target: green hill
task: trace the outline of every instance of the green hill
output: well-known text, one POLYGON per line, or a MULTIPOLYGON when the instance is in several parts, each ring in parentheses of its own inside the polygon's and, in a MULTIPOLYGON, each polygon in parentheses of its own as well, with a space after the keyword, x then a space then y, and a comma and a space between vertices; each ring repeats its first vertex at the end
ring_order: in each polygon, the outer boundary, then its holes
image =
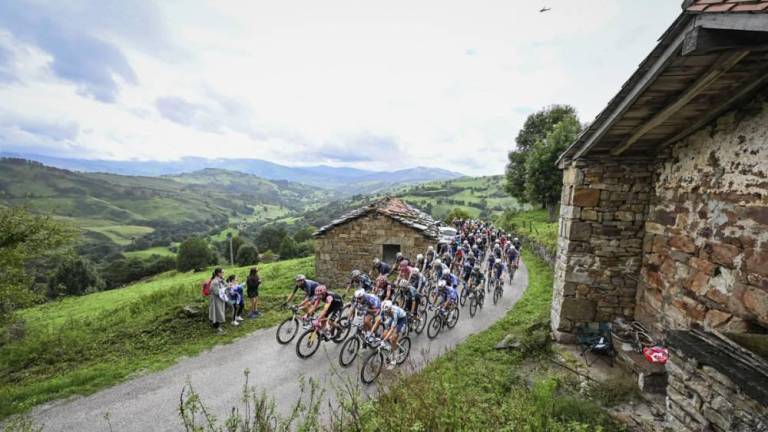
MULTIPOLYGON (((226 336, 215 336, 207 319, 207 300, 201 296, 201 282, 210 276, 210 270, 200 273, 168 273, 123 288, 76 297, 70 297, 18 312, 25 335, 22 339, 7 342, 0 351, 0 419, 46 401, 78 394, 87 394, 121 381, 137 373, 162 369, 183 356, 194 355, 218 343, 229 341, 258 329, 274 325, 287 315, 280 307, 293 285, 293 279, 298 272, 314 278, 314 257, 259 265, 261 278, 260 299, 263 316, 256 320, 245 320, 239 328, 226 325, 226 336), (184 312, 185 305, 199 310, 200 315, 190 316, 184 312)), ((249 267, 225 269, 225 275, 236 274, 240 282, 244 281, 249 267)))
POLYGON ((207 233, 212 230, 220 230, 231 223, 254 223, 298 214, 325 201, 331 193, 326 190, 287 181, 269 181, 249 174, 212 169, 175 176, 161 177, 124 176, 111 174, 73 172, 19 159, 0 159, 0 205, 12 206, 24 205, 36 212, 50 214, 68 221, 83 230, 83 241, 90 245, 94 255, 107 255, 101 245, 124 247, 140 237, 148 238, 148 246, 159 246, 181 241, 190 235, 207 233))

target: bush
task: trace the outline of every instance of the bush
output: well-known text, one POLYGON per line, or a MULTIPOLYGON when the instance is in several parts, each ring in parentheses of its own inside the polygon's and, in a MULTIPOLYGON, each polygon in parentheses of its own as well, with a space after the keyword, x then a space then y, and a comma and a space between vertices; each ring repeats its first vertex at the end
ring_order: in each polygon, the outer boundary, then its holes
POLYGON ((194 237, 187 240, 180 245, 177 257, 176 266, 177 270, 183 272, 191 270, 198 270, 206 267, 215 264, 217 260, 216 256, 205 241, 202 238, 194 237))
POLYGON ((290 259, 299 256, 299 249, 296 243, 291 237, 285 236, 280 244, 279 252, 281 259, 290 259))
POLYGON ((128 259, 122 258, 112 261, 101 271, 102 278, 106 281, 108 289, 113 289, 131 282, 137 281, 143 278, 165 272, 176 268, 176 260, 172 257, 153 255, 145 259, 132 258, 128 259))
POLYGON ((259 260, 259 256, 258 251, 255 246, 249 245, 244 245, 239 248, 237 253, 235 261, 240 266, 245 266, 249 265, 258 264, 259 260))
POLYGON ((69 257, 60 263, 49 281, 49 296, 54 297, 61 295, 78 295, 90 292, 102 291, 106 286, 103 280, 97 272, 91 262, 85 258, 79 257, 69 257))

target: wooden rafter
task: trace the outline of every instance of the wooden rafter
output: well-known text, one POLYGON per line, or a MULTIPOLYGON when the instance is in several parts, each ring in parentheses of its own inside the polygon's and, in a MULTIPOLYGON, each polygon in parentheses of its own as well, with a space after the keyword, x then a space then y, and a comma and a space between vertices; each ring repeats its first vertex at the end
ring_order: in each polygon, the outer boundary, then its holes
POLYGON ((611 150, 611 155, 618 156, 623 153, 646 134, 667 120, 703 91, 711 84, 749 54, 748 49, 722 54, 715 62, 710 69, 699 78, 673 101, 649 120, 645 122, 640 126, 628 137, 619 145, 611 150))

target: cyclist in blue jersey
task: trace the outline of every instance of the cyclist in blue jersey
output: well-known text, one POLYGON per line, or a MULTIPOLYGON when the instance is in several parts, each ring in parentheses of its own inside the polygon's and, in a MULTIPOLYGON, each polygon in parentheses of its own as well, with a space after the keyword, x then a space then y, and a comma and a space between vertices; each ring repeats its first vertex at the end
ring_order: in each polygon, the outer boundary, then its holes
MULTIPOLYGON (((407 319, 408 315, 406 311, 399 307, 393 304, 390 300, 385 300, 381 306, 381 311, 372 329, 374 333, 380 324, 385 330, 382 336, 382 341, 389 341, 392 351, 397 349, 398 336, 406 331, 407 327, 407 319)), ((387 366, 391 370, 396 364, 397 356, 392 356, 391 363, 387 366)))
POLYGON ((444 309, 444 310, 448 310, 451 306, 456 304, 458 300, 458 294, 455 288, 447 284, 445 280, 441 280, 438 284, 438 297, 443 300, 440 303, 440 307, 444 309))
POLYGON ((300 289, 302 289, 304 293, 304 300, 297 306, 306 312, 311 304, 315 294, 315 289, 320 285, 318 282, 308 279, 300 273, 295 279, 296 284, 292 292, 286 301, 286 305, 292 301, 296 293, 300 289))
MULTIPOLYGON (((370 330, 372 326, 372 317, 376 316, 379 314, 381 307, 381 302, 378 296, 365 292, 362 288, 355 291, 354 296, 355 302, 362 307, 365 308, 364 326, 366 330, 370 330)), ((355 313, 357 313, 357 308, 355 308, 355 313)))
POLYGON ((351 278, 346 290, 353 288, 363 288, 366 292, 370 292, 373 288, 373 282, 368 275, 364 273, 359 270, 353 270, 351 274, 351 278))
POLYGON ((372 275, 377 275, 375 276, 382 275, 387 276, 392 272, 392 267, 388 264, 384 262, 377 258, 376 257, 373 261, 372 275))

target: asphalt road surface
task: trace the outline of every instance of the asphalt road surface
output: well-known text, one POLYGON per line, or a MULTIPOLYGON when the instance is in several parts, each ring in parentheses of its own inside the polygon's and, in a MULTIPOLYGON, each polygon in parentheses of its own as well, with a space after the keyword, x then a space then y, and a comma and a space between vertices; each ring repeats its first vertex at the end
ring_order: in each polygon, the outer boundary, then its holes
MULTIPOLYGON (((299 376, 316 377, 323 386, 332 373, 331 361, 337 371, 339 345, 325 342, 311 359, 301 360, 295 355, 295 341, 287 345, 279 345, 275 339, 275 327, 257 331, 230 344, 218 346, 193 358, 186 358, 165 370, 136 378, 85 397, 78 397, 51 403, 35 408, 30 415, 48 431, 76 431, 83 432, 109 430, 103 415, 108 412, 113 431, 177 431, 182 429, 178 408, 180 392, 188 378, 204 402, 208 410, 220 419, 225 418, 233 406, 240 406, 245 369, 251 370, 250 383, 268 392, 275 399, 279 411, 285 414, 295 404, 299 390, 299 376)), ((528 283, 527 269, 522 263, 511 286, 507 285, 503 296, 495 307, 489 294, 484 305, 472 319, 469 315, 468 304, 462 309, 459 321, 455 328, 442 331, 434 341, 427 338, 426 330, 420 335, 412 335, 413 344, 411 354, 416 363, 422 364, 449 350, 469 336, 487 328, 505 314, 521 296, 528 283)), ((358 378, 362 361, 359 356, 356 364, 341 371, 358 378)), ((379 380, 387 378, 383 373, 379 380)))

